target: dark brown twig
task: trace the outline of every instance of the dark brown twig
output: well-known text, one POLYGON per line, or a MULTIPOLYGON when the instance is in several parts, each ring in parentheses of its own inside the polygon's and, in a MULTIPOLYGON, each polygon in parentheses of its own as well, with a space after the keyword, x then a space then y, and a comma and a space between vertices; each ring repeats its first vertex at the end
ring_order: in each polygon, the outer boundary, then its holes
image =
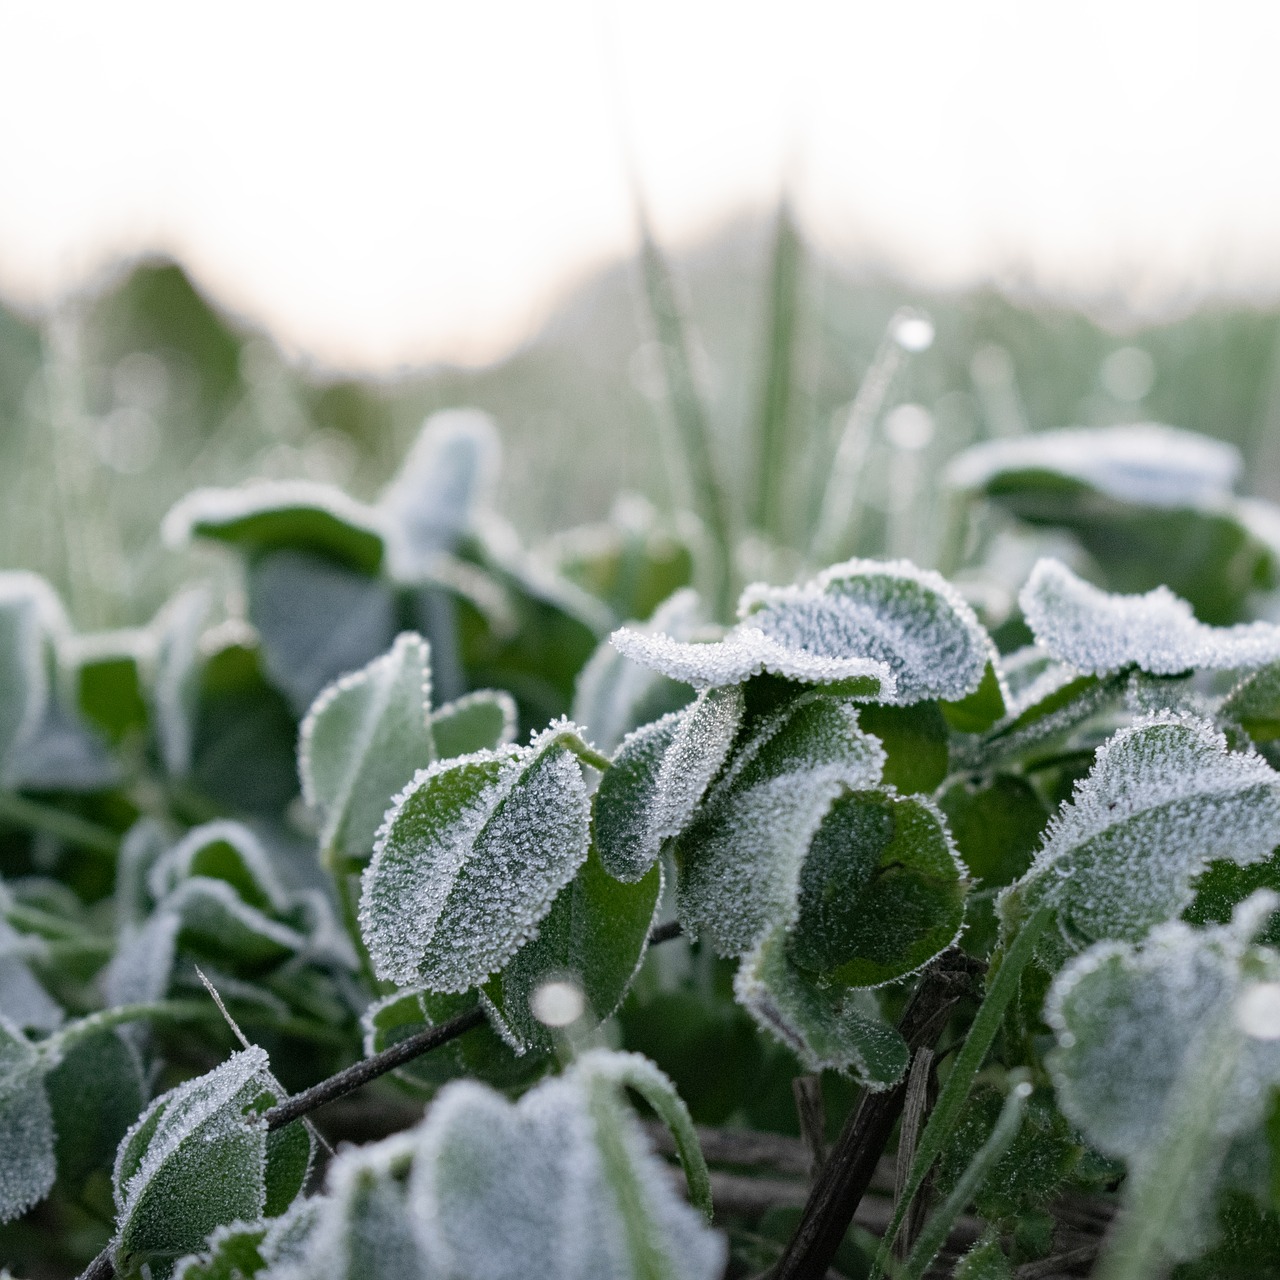
POLYGON ((811 1074, 792 1078, 792 1089, 802 1137, 811 1156, 809 1172, 811 1178, 816 1180, 826 1159, 825 1138, 826 1117, 820 1076, 811 1074))
MULTIPOLYGON (((918 1138, 933 1101, 933 1074, 935 1055, 932 1049, 922 1046, 914 1054, 908 1077, 898 1147, 894 1194, 895 1208, 904 1196, 908 1174, 914 1160, 918 1138)), ((894 1257, 905 1263, 924 1220, 928 1207, 928 1181, 909 1208, 893 1245, 894 1257)))
MULTIPOLYGON (((867 1092, 850 1115, 806 1203, 801 1222, 772 1273, 773 1280, 822 1280, 864 1195, 905 1102, 906 1080, 880 1093, 867 1092)), ((953 947, 935 960, 926 971, 897 1027, 912 1051, 933 1044, 958 1001, 973 991, 976 977, 982 970, 982 963, 953 947)))
POLYGON ((109 1244, 93 1259, 79 1276, 77 1280, 110 1280, 115 1274, 111 1247, 109 1244))
POLYGON ((678 937, 682 935, 682 928, 679 920, 672 920, 654 927, 650 934, 649 941, 649 946, 658 945, 678 937))
POLYGON ((324 1105, 347 1095, 373 1080, 483 1024, 486 1020, 483 1010, 478 1006, 448 1021, 421 1031, 377 1054, 358 1062, 266 1111, 264 1117, 268 1131, 274 1131, 324 1105))

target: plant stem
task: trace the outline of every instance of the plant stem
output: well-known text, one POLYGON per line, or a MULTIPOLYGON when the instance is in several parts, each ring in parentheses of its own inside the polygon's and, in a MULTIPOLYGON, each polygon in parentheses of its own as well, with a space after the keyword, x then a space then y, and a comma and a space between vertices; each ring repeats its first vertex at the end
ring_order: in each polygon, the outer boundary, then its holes
POLYGON ((1016 992, 1023 972, 1034 955, 1035 946, 1054 914, 1052 906, 1044 903, 1025 921, 997 970, 920 1139, 916 1154, 903 1186, 903 1192, 872 1266, 872 1280, 883 1275, 893 1241, 913 1199, 957 1124, 975 1078, 997 1034, 1006 1009, 1016 992))
POLYGON ((949 1235, 952 1225, 980 1187, 988 1172, 1003 1156, 1012 1142, 1021 1123, 1031 1085, 1021 1078, 1009 1091, 993 1131, 968 1166, 945 1201, 925 1225, 905 1264, 900 1280, 920 1280, 949 1235))
POLYGON ((147 1019, 170 1019, 180 1021, 206 1021, 217 1017, 216 1010, 204 1000, 167 1000, 122 1005, 90 1014, 63 1027, 40 1044, 51 1051, 60 1052, 77 1041, 117 1026, 147 1019))
POLYGON ((268 1131, 273 1131, 329 1103, 347 1095, 379 1077, 483 1024, 486 1020, 483 1010, 477 1006, 444 1023, 426 1029, 371 1057, 358 1062, 312 1087, 287 1099, 264 1113, 268 1131))
POLYGON ((26 829, 50 834, 65 842, 112 859, 119 855, 120 837, 109 829, 76 815, 13 792, 0 792, 0 820, 26 829))
MULTIPOLYGON (((848 1119, 808 1197, 800 1223, 773 1272, 771 1280, 820 1280, 824 1277, 866 1191, 905 1101, 906 1078, 885 1092, 866 1092, 848 1119)), ((904 1012, 898 1028, 913 1052, 935 1040, 958 1001, 971 991, 981 964, 953 947, 931 963, 904 1012)))

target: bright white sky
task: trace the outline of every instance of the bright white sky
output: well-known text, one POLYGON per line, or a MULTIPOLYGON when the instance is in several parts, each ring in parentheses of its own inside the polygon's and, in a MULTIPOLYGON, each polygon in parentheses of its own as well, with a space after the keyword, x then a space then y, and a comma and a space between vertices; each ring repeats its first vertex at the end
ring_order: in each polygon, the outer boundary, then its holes
POLYGON ((1068 294, 1122 287, 1141 304, 1198 296, 1208 286, 1234 293, 1280 290, 1280 4, 1162 0, 799 0, 770 4, 738 0, 216 0, 0 0, 0 293, 41 305, 122 252, 174 251, 220 300, 270 327, 288 348, 334 364, 380 368, 435 358, 484 360, 527 335, 557 295, 592 266, 633 246, 622 139, 627 135, 662 234, 675 243, 699 237, 742 206, 769 207, 788 173, 810 233, 842 254, 874 253, 925 283, 956 283, 1017 270, 1068 294))

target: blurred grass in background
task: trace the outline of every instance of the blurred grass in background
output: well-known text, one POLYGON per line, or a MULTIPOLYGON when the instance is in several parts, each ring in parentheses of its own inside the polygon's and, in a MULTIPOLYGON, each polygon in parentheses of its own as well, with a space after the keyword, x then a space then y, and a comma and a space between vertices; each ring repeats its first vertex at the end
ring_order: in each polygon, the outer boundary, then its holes
MULTIPOLYGON (((485 369, 429 368, 384 380, 339 378, 289 366, 267 337, 218 312, 172 263, 138 264, 96 295, 69 303, 45 326, 0 309, 0 565, 38 570, 61 590, 77 625, 85 630, 144 621, 190 571, 189 556, 206 556, 208 573, 225 573, 225 561, 205 551, 173 553, 159 542, 158 526, 169 505, 196 485, 227 485, 252 477, 323 479, 370 498, 392 473, 428 411, 461 404, 488 410, 501 425, 506 452, 499 508, 532 540, 604 515, 619 490, 640 491, 665 510, 675 506, 660 423, 666 413, 660 351, 650 337, 632 264, 606 269, 567 296, 538 335, 506 360, 485 369)), ((1073 310, 984 291, 932 296, 802 255, 797 261, 798 301, 790 321, 778 325, 773 227, 762 220, 738 223, 674 262, 720 469, 748 507, 754 481, 745 430, 761 404, 781 397, 790 477, 777 518, 782 528, 808 526, 847 409, 897 307, 923 306, 936 325, 936 341, 898 376, 887 404, 922 404, 932 415, 934 430, 906 442, 915 459, 909 484, 894 466, 892 415, 884 416, 866 461, 858 551, 936 561, 944 531, 932 479, 952 454, 978 439, 1052 427, 1153 419, 1204 432, 1236 443, 1246 455, 1246 488, 1261 496, 1280 498, 1280 312, 1212 307, 1168 323, 1116 333, 1073 310), (786 387, 767 386, 769 341, 787 341, 792 353, 786 387)))

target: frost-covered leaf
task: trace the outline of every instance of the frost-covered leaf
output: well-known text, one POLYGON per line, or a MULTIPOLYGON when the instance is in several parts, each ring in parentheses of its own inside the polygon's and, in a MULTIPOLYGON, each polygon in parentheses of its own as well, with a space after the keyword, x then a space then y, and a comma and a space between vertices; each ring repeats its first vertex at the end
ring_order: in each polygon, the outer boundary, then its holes
POLYGON ((396 632, 395 599, 389 583, 310 552, 286 549, 266 553, 250 567, 248 584, 249 618, 261 636, 266 672, 301 716, 324 687, 346 673, 361 668, 388 649, 396 632))
POLYGON ((237 1053, 208 1074, 186 1082, 155 1099, 125 1136, 118 1149, 113 1176, 118 1213, 114 1252, 118 1272, 146 1263, 165 1271, 181 1255, 198 1250, 217 1226, 260 1219, 268 1207, 273 1157, 284 1165, 282 1183, 298 1188, 292 1139, 282 1135, 300 1129, 310 1149, 310 1134, 297 1123, 270 1135, 256 1116, 286 1095, 268 1071, 266 1052, 256 1047, 237 1053))
POLYGON ((802 682, 836 685, 848 694, 903 706, 930 698, 962 699, 978 690, 993 654, 991 643, 968 604, 942 577, 904 562, 852 561, 831 567, 807 585, 787 588, 750 587, 739 602, 740 622, 720 641, 703 644, 682 643, 662 634, 648 635, 624 628, 611 638, 621 653, 668 676, 700 687, 738 683, 765 671, 802 682))
POLYGON ((379 498, 379 509, 387 528, 391 572, 407 582, 430 570, 438 553, 454 551, 461 537, 470 530, 478 514, 491 506, 501 460, 501 443, 495 423, 487 414, 471 408, 441 411, 427 418, 398 473, 379 498))
POLYGON ((19 749, 35 732, 43 719, 51 697, 50 680, 45 658, 45 638, 51 625, 61 618, 61 607, 48 584, 36 575, 24 572, 9 571, 0 574, 0 782, 6 782, 12 770, 20 764, 19 749))
POLYGON ((310 551, 365 573, 377 573, 383 559, 384 535, 377 514, 332 486, 302 481, 259 482, 234 489, 199 489, 185 496, 165 517, 162 533, 168 545, 180 545, 197 536, 235 545, 253 559, 282 548, 310 551))
POLYGON ((663 878, 660 866, 653 866, 637 883, 621 883, 606 873, 594 851, 570 884, 561 891, 533 941, 526 943, 501 973, 484 986, 486 1001, 504 1037, 520 1049, 553 1047, 553 1039, 529 1006, 540 983, 556 980, 572 982, 582 993, 588 1014, 595 1023, 607 1019, 616 1011, 642 963, 661 897, 663 878))
POLYGON ((1067 528, 1101 567, 1109 585, 1118 591, 1146 591, 1163 582, 1191 602, 1202 619, 1219 623, 1235 620, 1249 591, 1272 584, 1276 573, 1275 540, 1247 502, 1230 493, 1241 463, 1238 451, 1223 442, 1155 423, 1092 429, 1068 429, 975 446, 954 460, 947 475, 951 485, 982 495, 1032 525, 1067 528))
POLYGON ((410 1206, 424 1251, 445 1276, 467 1276, 471 1280, 520 1280, 529 1275, 557 1276, 560 1280, 707 1280, 720 1276, 725 1256, 723 1242, 673 1190, 664 1167, 647 1151, 635 1121, 621 1103, 617 1084, 638 1082, 623 1078, 595 1053, 585 1055, 567 1075, 536 1087, 514 1105, 472 1082, 458 1082, 443 1090, 422 1128, 410 1183, 410 1206))
POLYGON ((705 936, 721 954, 743 954, 771 928, 794 918, 802 865, 813 838, 834 803, 846 791, 878 783, 885 754, 877 741, 859 729, 856 708, 846 701, 811 692, 759 723, 751 739, 737 752, 676 844, 678 872, 677 897, 681 921, 694 933, 705 936))
POLYGON ((74 1197, 79 1195, 86 1180, 97 1171, 110 1172, 119 1143, 142 1109, 147 1098, 142 1063, 136 1050, 120 1030, 109 1029, 74 1039, 63 1052, 60 1060, 44 1078, 56 1136, 55 1151, 58 1184, 74 1197))
POLYGON ((218 1227, 210 1236, 206 1246, 200 1254, 187 1256, 176 1264, 172 1280, 253 1280, 267 1265, 260 1249, 268 1228, 265 1223, 236 1223, 218 1227))
POLYGON ((1143 595, 1114 595, 1103 591, 1077 577, 1057 560, 1039 560, 1018 599, 1037 642, 1056 658, 1087 674, 1104 675, 1133 665, 1154 675, 1172 675, 1187 671, 1256 668, 1280 661, 1280 627, 1263 621, 1215 628, 1197 620, 1189 604, 1161 585, 1143 595))
POLYGON ((823 983, 792 962, 786 930, 780 927, 765 937, 743 960, 734 983, 735 995, 758 1024, 795 1052, 808 1071, 835 1070, 852 1076, 858 1083, 873 1090, 888 1088, 901 1078, 910 1058, 906 1044, 895 1028, 880 1019, 871 995, 839 983, 823 983))
POLYGON ((726 761, 743 718, 746 703, 740 688, 732 687, 704 690, 690 706, 626 736, 598 787, 594 801, 595 841, 605 868, 618 880, 633 881, 644 875, 657 859, 664 840, 676 837, 686 827, 710 785, 726 761))
POLYGON ((402 633, 388 653, 326 688, 312 705, 300 729, 298 763, 305 801, 321 813, 320 848, 346 858, 368 858, 387 809, 419 770, 429 766, 437 755, 428 716, 431 694, 430 656, 426 643, 414 633, 402 633))
POLYGON ((589 801, 578 760, 564 742, 576 733, 572 725, 554 724, 525 748, 514 747, 436 763, 418 775, 390 813, 364 877, 360 911, 362 933, 380 977, 408 986, 422 985, 438 991, 464 991, 496 972, 535 931, 559 892, 586 858, 589 844, 589 801))
POLYGON ((36 1047, 27 1040, 16 1026, 0 1016, 0 1153, 0 1224, 18 1216, 47 1195, 55 1179, 54 1133, 52 1117, 43 1079, 48 1064, 36 1047))
POLYGON ((1280 777, 1260 757, 1230 752, 1224 736, 1205 721, 1168 714, 1149 718, 1117 733, 1099 750, 1091 773, 1077 785, 1071 801, 1050 822, 1030 871, 1001 898, 1006 922, 1046 901, 1054 904, 1065 926, 1086 939, 1137 939, 1154 925, 1177 916, 1192 901, 1194 879, 1215 858, 1245 864, 1262 860, 1280 843, 1280 777))
POLYGON ((1262 892, 1241 906, 1230 925, 1196 931, 1179 922, 1155 928, 1140 948, 1120 943, 1099 944, 1070 963, 1056 978, 1045 1012, 1059 1043, 1049 1062, 1062 1110, 1096 1148, 1129 1164, 1130 1229, 1117 1241, 1117 1248, 1186 1258, 1212 1241, 1214 1185, 1226 1180, 1268 1199, 1270 1154, 1254 1142, 1280 1080, 1280 957, 1251 943, 1280 900, 1262 892))
POLYGON ((361 1148, 347 1148, 334 1159, 327 1176, 327 1192, 306 1243, 293 1260, 271 1267, 271 1280, 444 1280, 444 1274, 435 1267, 419 1245, 407 1204, 406 1185, 414 1149, 409 1135, 397 1135, 385 1141, 361 1148))
POLYGON ((185 881, 198 877, 226 881, 247 904, 264 910, 281 909, 287 901, 286 892, 263 844, 250 828, 238 822, 220 820, 192 828, 175 846, 153 862, 148 873, 148 889, 153 900, 160 901, 185 881))
POLYGON ((485 750, 495 750, 514 741, 517 724, 517 709, 510 695, 500 690, 477 690, 442 706, 430 715, 430 728, 439 758, 446 759, 485 750))
POLYGON ((853 986, 879 986, 917 970, 955 941, 964 917, 965 875, 941 812, 923 797, 905 797, 881 790, 853 792, 836 800, 813 836, 800 873, 798 910, 789 932, 788 949, 791 959, 799 966, 830 981, 853 986))
MULTIPOLYGON (((596 744, 605 752, 615 751, 627 733, 685 705, 690 697, 689 686, 626 658, 609 640, 600 644, 578 676, 573 705, 573 720, 588 727, 596 744)), ((630 625, 630 631, 645 635, 665 635, 678 642, 690 641, 702 622, 700 601, 695 591, 682 588, 657 607, 648 623, 630 625)))
POLYGON ((1014 1280, 1014 1273, 1011 1263, 1001 1247, 998 1234, 993 1233, 979 1240, 959 1261, 953 1274, 954 1280, 1014 1280))

